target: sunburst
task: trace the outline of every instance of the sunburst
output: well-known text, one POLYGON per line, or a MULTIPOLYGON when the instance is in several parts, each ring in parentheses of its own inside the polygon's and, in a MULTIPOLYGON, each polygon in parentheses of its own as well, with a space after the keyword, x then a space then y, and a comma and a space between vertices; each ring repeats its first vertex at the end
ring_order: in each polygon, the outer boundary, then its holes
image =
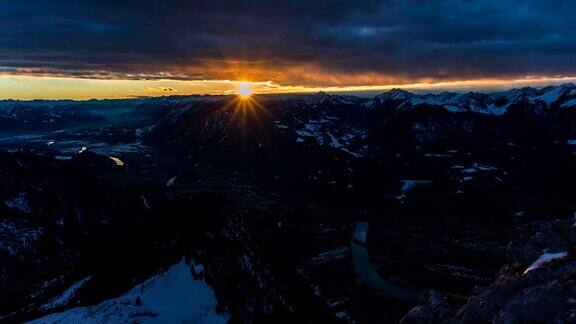
POLYGON ((238 96, 242 99, 247 99, 251 97, 251 96, 254 92, 251 87, 249 83, 242 83, 239 85, 238 92, 238 96))

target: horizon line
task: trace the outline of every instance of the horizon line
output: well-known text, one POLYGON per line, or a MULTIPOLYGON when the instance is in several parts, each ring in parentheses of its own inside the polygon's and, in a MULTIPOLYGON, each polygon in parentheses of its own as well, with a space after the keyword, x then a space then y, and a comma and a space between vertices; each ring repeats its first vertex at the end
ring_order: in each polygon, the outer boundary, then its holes
POLYGON ((515 88, 529 87, 540 88, 552 85, 576 82, 576 76, 542 77, 529 77, 513 79, 502 79, 488 78, 469 80, 462 80, 380 85, 318 86, 292 85, 285 86, 269 81, 221 80, 148 80, 92 79, 65 77, 7 75, 0 75, 0 100, 29 101, 39 100, 52 101, 66 101, 121 100, 172 97, 195 96, 216 96, 235 95, 240 84, 249 84, 256 95, 291 94, 310 94, 322 92, 334 94, 355 95, 360 97, 374 95, 394 89, 399 89, 421 93, 454 92, 487 91, 492 92, 503 91, 515 88))

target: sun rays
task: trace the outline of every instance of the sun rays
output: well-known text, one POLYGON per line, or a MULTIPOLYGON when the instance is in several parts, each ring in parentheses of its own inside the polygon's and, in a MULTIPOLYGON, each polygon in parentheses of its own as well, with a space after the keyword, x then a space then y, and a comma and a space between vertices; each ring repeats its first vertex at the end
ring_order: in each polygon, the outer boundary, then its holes
POLYGON ((244 82, 239 84, 237 98, 232 101, 233 111, 232 121, 242 124, 244 128, 251 127, 257 127, 259 131, 264 129, 262 118, 269 117, 269 113, 258 101, 254 94, 254 92, 249 83, 244 82))
MULTIPOLYGON (((269 132, 268 128, 273 117, 271 113, 259 102, 260 98, 256 95, 252 93, 250 87, 242 89, 243 92, 238 91, 237 95, 227 98, 222 107, 215 111, 216 114, 222 114, 226 116, 226 124, 224 128, 223 137, 227 138, 234 133, 238 138, 238 144, 242 146, 248 145, 253 134, 257 136, 259 144, 265 142, 268 138, 269 132)), ((241 90, 240 86, 238 90, 241 90)))

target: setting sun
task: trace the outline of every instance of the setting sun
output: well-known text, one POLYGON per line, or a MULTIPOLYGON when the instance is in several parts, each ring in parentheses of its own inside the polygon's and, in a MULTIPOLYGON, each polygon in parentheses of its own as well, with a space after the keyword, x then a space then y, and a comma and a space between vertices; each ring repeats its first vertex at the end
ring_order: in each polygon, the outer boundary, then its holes
POLYGON ((251 96, 253 93, 253 91, 248 83, 241 83, 238 90, 238 95, 243 98, 247 98, 251 96))

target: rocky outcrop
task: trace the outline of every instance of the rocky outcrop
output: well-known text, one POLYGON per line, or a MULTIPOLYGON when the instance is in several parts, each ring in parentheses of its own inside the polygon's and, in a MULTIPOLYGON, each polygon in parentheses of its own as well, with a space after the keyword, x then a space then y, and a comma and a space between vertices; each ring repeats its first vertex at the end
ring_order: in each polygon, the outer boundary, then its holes
POLYGON ((497 279, 486 287, 478 287, 473 295, 457 310, 451 306, 440 296, 432 294, 436 298, 422 298, 421 305, 414 308, 403 318, 402 323, 416 323, 419 319, 429 323, 540 323, 544 322, 565 323, 574 322, 576 315, 576 259, 574 251, 574 245, 576 238, 576 228, 573 220, 550 220, 533 222, 517 226, 508 249, 506 264, 502 267, 497 279))

